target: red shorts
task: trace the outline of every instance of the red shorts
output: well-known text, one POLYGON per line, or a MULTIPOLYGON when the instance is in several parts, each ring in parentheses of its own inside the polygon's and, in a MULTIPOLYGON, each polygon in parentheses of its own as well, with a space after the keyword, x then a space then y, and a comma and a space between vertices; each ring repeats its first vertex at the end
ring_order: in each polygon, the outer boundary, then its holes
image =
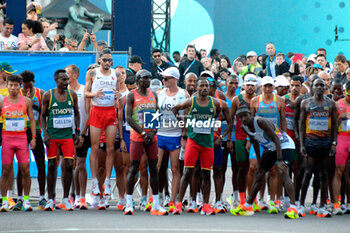
POLYGON ((195 167, 198 158, 198 156, 200 161, 201 167, 201 169, 211 170, 212 167, 214 162, 214 148, 211 148, 203 147, 199 145, 193 140, 189 138, 188 137, 185 150, 184 161, 184 166, 192 168, 195 167))
POLYGON ((10 135, 2 134, 2 145, 1 156, 2 164, 11 164, 13 161, 14 155, 15 153, 19 164, 25 163, 29 163, 30 161, 29 156, 29 152, 27 138, 26 134, 22 135, 10 135))
POLYGON ((56 158, 58 149, 58 146, 59 144, 64 158, 74 159, 75 149, 75 147, 74 142, 72 138, 68 138, 70 139, 50 139, 50 145, 47 149, 47 157, 48 159, 52 159, 56 158))
POLYGON ((131 160, 141 160, 141 158, 145 150, 146 155, 148 159, 157 159, 158 157, 158 145, 157 141, 156 141, 149 145, 147 145, 143 142, 136 142, 131 140, 130 143, 130 156, 131 160))
POLYGON ((338 165, 346 165, 347 162, 349 157, 350 141, 350 136, 338 135, 337 140, 337 144, 335 158, 335 164, 338 165))
POLYGON ((89 125, 90 125, 97 128, 102 129, 104 130, 106 127, 110 125, 117 126, 117 116, 116 109, 114 106, 110 107, 105 107, 93 106, 90 113, 89 121, 89 125))

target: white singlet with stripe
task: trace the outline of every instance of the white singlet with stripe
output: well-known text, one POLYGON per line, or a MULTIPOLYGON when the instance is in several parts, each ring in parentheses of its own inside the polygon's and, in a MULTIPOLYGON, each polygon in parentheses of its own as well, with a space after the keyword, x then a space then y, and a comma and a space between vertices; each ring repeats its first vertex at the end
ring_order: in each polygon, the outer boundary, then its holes
POLYGON ((109 76, 104 76, 101 72, 99 68, 95 68, 96 73, 96 77, 92 84, 91 93, 96 92, 101 89, 104 93, 104 97, 103 98, 99 98, 93 97, 92 100, 92 104, 95 106, 106 107, 110 107, 115 105, 115 98, 114 91, 116 88, 117 79, 115 74, 115 70, 114 69, 110 69, 111 73, 109 76))
MULTIPOLYGON (((179 89, 176 95, 172 96, 171 97, 166 94, 166 89, 162 89, 158 95, 158 103, 160 111, 160 113, 162 113, 160 120, 161 120, 161 126, 158 131, 157 134, 161 136, 176 137, 178 137, 182 135, 182 130, 177 124, 177 120, 175 116, 172 111, 172 109, 176 104, 181 102, 185 100, 186 99, 186 95, 184 90, 183 89, 179 89)), ((179 114, 183 115, 183 112, 179 114)))
MULTIPOLYGON (((255 131, 254 133, 250 131, 248 127, 243 124, 242 123, 242 128, 251 136, 256 140, 265 148, 271 151, 275 151, 276 149, 275 143, 269 137, 265 132, 265 131, 260 128, 257 122, 257 118, 254 118, 254 127, 255 131)), ((295 149, 295 145, 292 139, 286 133, 281 130, 275 125, 274 124, 275 129, 274 130, 275 134, 279 137, 281 144, 281 149, 295 149)))
MULTIPOLYGON (((80 87, 78 91, 76 91, 77 96, 78 100, 78 105, 80 116, 80 130, 82 131, 84 127, 86 120, 85 100, 84 95, 84 90, 85 86, 84 85, 80 85, 80 87)), ((73 116, 72 114, 73 120, 73 132, 75 132, 75 128, 74 113, 74 109, 73 112, 73 116)))

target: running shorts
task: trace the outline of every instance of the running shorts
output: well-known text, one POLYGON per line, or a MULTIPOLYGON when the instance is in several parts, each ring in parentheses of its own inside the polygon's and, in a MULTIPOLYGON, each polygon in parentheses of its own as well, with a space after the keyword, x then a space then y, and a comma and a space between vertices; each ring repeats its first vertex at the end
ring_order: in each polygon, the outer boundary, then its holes
POLYGON ((166 151, 174 151, 180 149, 181 145, 181 136, 177 137, 172 137, 162 136, 158 135, 158 147, 166 151))
POLYGON ((247 150, 246 149, 246 145, 247 141, 245 140, 236 140, 235 145, 236 157, 236 161, 239 162, 247 162, 249 158, 249 155, 247 150))
POLYGON ((26 134, 20 135, 6 135, 2 135, 4 143, 2 146, 1 152, 1 156, 2 164, 12 164, 13 162, 14 157, 15 153, 19 164, 25 163, 29 163, 30 161, 29 152, 26 134))
POLYGON ((197 160, 199 156, 199 158, 201 166, 201 169, 210 170, 212 168, 214 160, 214 148, 203 147, 199 145, 193 140, 189 138, 187 140, 185 152, 184 165, 186 167, 194 168, 197 160))
MULTIPOLYGON (((277 160, 277 152, 275 151, 266 151, 262 156, 259 163, 260 167, 266 171, 268 171, 276 164, 277 160)), ((284 163, 285 163, 290 169, 292 164, 293 158, 293 149, 283 149, 282 152, 282 158, 284 163)))
POLYGON ((221 147, 217 147, 219 148, 214 148, 214 166, 222 166, 223 162, 223 151, 221 147))
POLYGON ((346 165, 348 160, 350 151, 350 136, 338 135, 337 140, 337 145, 335 157, 335 164, 338 165, 346 165))
POLYGON ((106 127, 111 125, 116 126, 117 124, 117 117, 116 110, 114 106, 110 107, 105 107, 93 106, 90 113, 89 124, 90 125, 97 128, 102 129, 104 130, 106 127))
POLYGON ((140 161, 143 154, 145 151, 147 158, 150 160, 159 158, 158 157, 158 146, 157 141, 153 142, 152 143, 152 144, 147 145, 143 142, 136 142, 131 140, 130 143, 130 159, 132 160, 136 160, 140 161))
POLYGON ((50 159, 55 159, 57 155, 59 144, 63 156, 66 160, 66 158, 70 159, 74 159, 75 149, 75 147, 74 142, 72 138, 68 138, 70 139, 50 139, 50 145, 47 149, 47 158, 50 159))

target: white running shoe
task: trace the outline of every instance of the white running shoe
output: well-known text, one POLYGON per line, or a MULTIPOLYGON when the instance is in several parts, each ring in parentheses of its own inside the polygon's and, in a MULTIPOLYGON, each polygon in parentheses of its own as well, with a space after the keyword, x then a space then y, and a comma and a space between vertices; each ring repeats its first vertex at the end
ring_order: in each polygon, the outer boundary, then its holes
POLYGON ((100 193, 98 181, 93 181, 92 184, 92 195, 94 196, 98 196, 100 193))
POLYGON ((217 201, 214 206, 214 209, 216 213, 225 213, 226 211, 224 207, 225 206, 223 206, 221 201, 217 201))
POLYGON ((23 201, 22 210, 25 211, 32 211, 32 207, 29 201, 30 200, 25 200, 23 201))
POLYGON ((3 212, 8 212, 10 210, 9 207, 8 201, 6 201, 2 203, 2 206, 0 211, 3 212))
POLYGON ((110 181, 105 180, 104 184, 103 185, 104 192, 103 193, 104 196, 110 196, 111 194, 111 188, 110 181))
POLYGON ((190 200, 189 205, 187 209, 187 212, 190 213, 197 213, 198 211, 196 201, 191 201, 190 200))
POLYGON ((147 200, 148 199, 142 199, 139 205, 139 210, 146 211, 146 207, 148 203, 147 200))
POLYGON ((312 215, 317 215, 317 213, 319 209, 316 205, 317 204, 312 204, 310 207, 310 209, 309 214, 312 215))
POLYGON ((91 205, 93 209, 94 208, 97 208, 100 200, 99 196, 93 196, 91 205))
POLYGON ((119 210, 123 210, 125 208, 126 204, 126 199, 124 198, 120 198, 117 204, 118 211, 119 210))
POLYGON ((55 209, 54 200, 53 199, 49 199, 45 206, 44 211, 53 211, 55 209))
POLYGON ((124 215, 134 215, 134 212, 133 205, 129 205, 127 204, 124 210, 124 215))
MULTIPOLYGON (((257 203, 261 210, 266 210, 270 207, 269 206, 263 199, 259 199, 257 203)), ((238 208, 238 205, 237 206, 238 208)))
POLYGON ((73 206, 74 209, 79 209, 80 207, 80 200, 76 199, 73 206))
POLYGON ((163 205, 165 207, 169 207, 170 197, 171 196, 166 195, 163 205))
POLYGON ((64 210, 67 211, 73 211, 73 207, 69 201, 68 198, 63 198, 61 203, 64 207, 64 210))
POLYGON ((304 217, 305 215, 305 207, 303 205, 300 205, 299 209, 298 207, 298 213, 299 217, 304 217))
POLYGON ((106 210, 105 199, 103 198, 101 199, 100 199, 97 209, 100 210, 106 210))
POLYGON ((104 199, 105 200, 105 204, 106 208, 109 208, 109 197, 111 196, 104 196, 103 200, 104 199))

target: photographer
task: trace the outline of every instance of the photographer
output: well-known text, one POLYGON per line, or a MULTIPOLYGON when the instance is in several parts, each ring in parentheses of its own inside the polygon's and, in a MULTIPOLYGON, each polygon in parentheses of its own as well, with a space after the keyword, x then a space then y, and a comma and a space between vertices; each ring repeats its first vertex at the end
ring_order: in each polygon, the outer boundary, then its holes
POLYGON ((47 51, 49 50, 42 35, 43 31, 43 27, 41 23, 39 21, 35 21, 28 19, 23 22, 22 27, 22 31, 23 32, 18 35, 18 42, 19 50, 25 50, 34 51, 43 50, 47 51))
POLYGON ((90 39, 93 45, 94 49, 95 52, 98 46, 96 40, 96 36, 93 32, 89 33, 87 29, 86 30, 86 31, 83 38, 80 43, 78 48, 77 51, 83 51, 85 50, 85 46, 90 36, 90 39))

